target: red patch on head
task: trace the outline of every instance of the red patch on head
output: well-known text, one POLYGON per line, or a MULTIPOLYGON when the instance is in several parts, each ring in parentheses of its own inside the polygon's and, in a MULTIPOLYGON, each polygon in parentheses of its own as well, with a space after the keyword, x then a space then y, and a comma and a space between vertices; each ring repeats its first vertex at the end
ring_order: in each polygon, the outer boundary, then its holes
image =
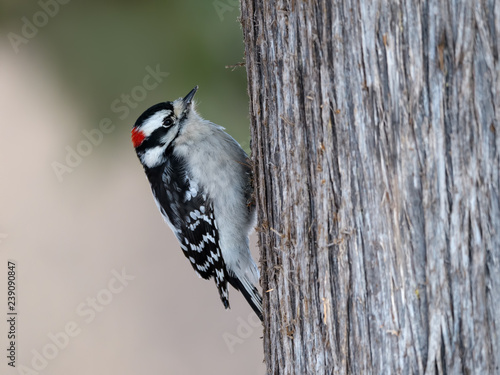
POLYGON ((132 130, 132 141, 134 148, 136 148, 141 145, 145 138, 145 134, 140 130, 134 127, 132 130))

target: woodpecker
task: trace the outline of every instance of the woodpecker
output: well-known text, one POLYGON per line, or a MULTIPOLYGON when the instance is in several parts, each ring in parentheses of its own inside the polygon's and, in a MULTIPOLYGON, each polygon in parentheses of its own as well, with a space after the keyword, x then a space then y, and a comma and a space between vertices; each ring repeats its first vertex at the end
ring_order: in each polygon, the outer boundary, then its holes
POLYGON ((259 271, 250 253, 248 237, 255 223, 255 206, 253 197, 252 174, 248 156, 240 146, 222 127, 204 119, 196 112, 193 98, 198 89, 198 85, 183 98, 156 104, 145 111, 137 120, 131 132, 133 146, 148 178, 156 204, 162 216, 177 238, 183 252, 198 275, 205 279, 214 278, 220 297, 225 308, 229 308, 228 282, 241 293, 262 321, 262 298, 255 286, 259 279, 259 271))

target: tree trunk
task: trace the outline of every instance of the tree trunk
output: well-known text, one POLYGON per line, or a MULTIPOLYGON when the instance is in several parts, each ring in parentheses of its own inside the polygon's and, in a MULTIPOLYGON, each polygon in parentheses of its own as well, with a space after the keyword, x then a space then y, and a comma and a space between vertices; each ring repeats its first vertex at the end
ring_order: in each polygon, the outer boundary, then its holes
POLYGON ((360 1, 351 0, 267 1, 241 0, 252 127, 252 154, 254 163, 265 315, 264 343, 265 361, 270 374, 500 374, 500 62, 500 4, 498 0, 360 1))

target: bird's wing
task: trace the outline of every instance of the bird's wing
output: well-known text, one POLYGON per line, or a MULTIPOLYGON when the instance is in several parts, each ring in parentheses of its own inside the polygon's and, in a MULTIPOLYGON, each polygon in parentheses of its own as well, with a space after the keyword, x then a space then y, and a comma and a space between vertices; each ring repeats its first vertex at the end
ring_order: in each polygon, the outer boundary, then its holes
POLYGON ((153 187, 154 197, 162 215, 176 236, 185 255, 189 260, 193 268, 202 278, 207 279, 213 276, 223 303, 225 307, 229 307, 227 283, 227 269, 220 250, 218 229, 214 214, 213 205, 206 195, 186 173, 182 165, 173 158, 164 167, 160 183, 153 187))

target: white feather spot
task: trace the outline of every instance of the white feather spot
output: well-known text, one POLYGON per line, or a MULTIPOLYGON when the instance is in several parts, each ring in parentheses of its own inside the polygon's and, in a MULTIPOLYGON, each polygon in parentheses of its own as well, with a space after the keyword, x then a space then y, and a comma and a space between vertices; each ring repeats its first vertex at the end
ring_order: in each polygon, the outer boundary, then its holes
POLYGON ((192 224, 191 224, 187 227, 192 231, 194 231, 196 228, 201 222, 198 220, 192 224))
POLYGON ((206 234, 202 236, 203 240, 204 241, 208 243, 208 241, 213 242, 211 243, 216 244, 215 239, 214 237, 209 234, 206 234))
POLYGON ((216 269, 215 272, 216 270, 216 278, 219 280, 223 280, 224 278, 224 274, 223 270, 216 269))
POLYGON ((197 269, 203 272, 206 272, 208 270, 209 266, 210 266, 208 262, 206 262, 202 265, 196 265, 197 269))
POLYGON ((197 210, 193 211, 190 214, 190 215, 192 219, 196 219, 200 217, 200 212, 197 210))

